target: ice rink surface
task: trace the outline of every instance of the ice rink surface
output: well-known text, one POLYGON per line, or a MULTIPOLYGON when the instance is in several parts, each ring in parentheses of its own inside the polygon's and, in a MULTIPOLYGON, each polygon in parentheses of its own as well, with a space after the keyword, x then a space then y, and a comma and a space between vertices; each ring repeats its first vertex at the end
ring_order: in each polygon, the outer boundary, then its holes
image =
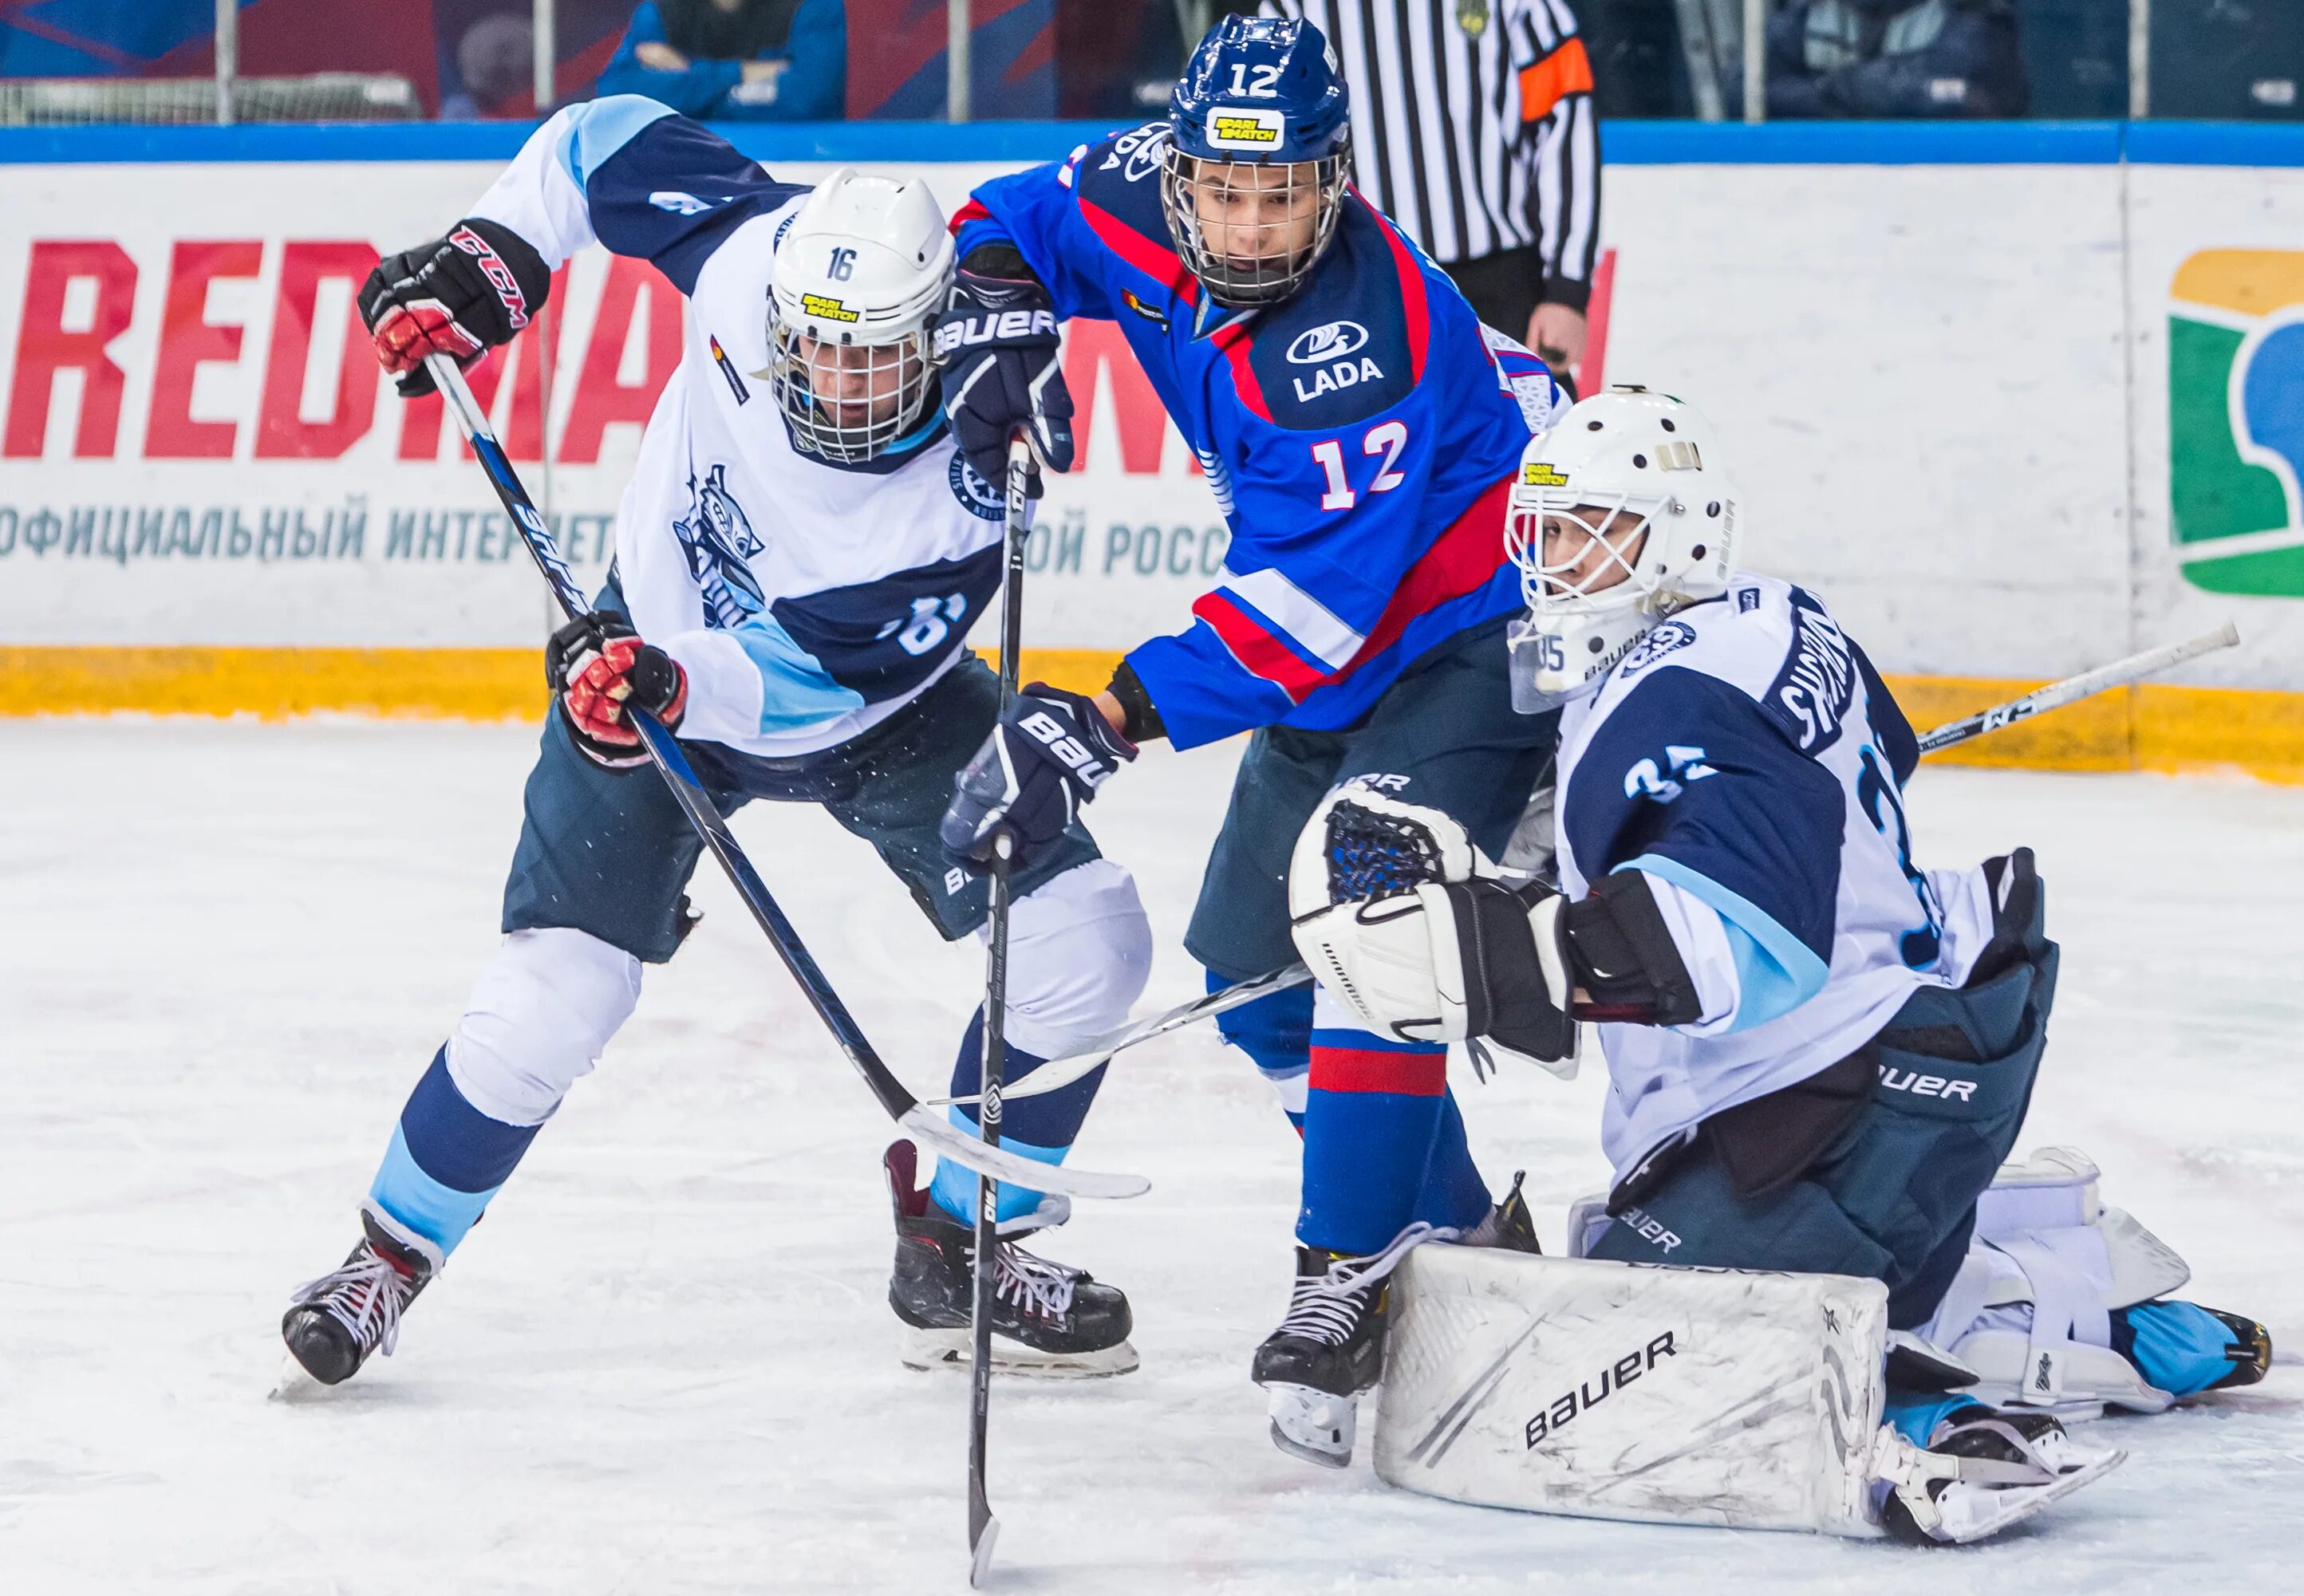
MULTIPOLYGON (((877 1166, 886 1127, 710 866, 698 878, 707 920, 673 966, 651 972, 640 1013, 407 1322, 398 1353, 319 1402, 268 1402, 285 1293, 339 1261, 394 1116, 491 949, 532 728, 0 720, 0 1592, 631 1593, 963 1590, 964 1380, 899 1367, 884 1295, 892 1239, 877 1166)), ((1154 1178, 1149 1197, 1086 1209, 1047 1250, 1131 1291, 1143 1369, 1115 1381, 995 1388, 991 1479, 1004 1528, 995 1589, 1023 1592, 1954 1592, 2294 1590, 2304 1576, 2304 1372, 2286 1363, 2263 1386, 2098 1429, 2133 1451, 2129 1466, 1998 1544, 1952 1551, 1520 1516, 1393 1492, 1360 1463, 1329 1475, 1275 1452, 1246 1360, 1285 1304, 1295 1143, 1262 1084, 1205 1032, 1163 1041, 1116 1068, 1077 1156, 1154 1178)), ((2304 1330, 2304 793, 2233 781, 1934 771, 1916 780, 1910 804, 1923 864, 1961 863, 2028 840, 2038 849, 2064 963, 2052 1043, 2022 1147, 2077 1143, 2105 1168, 2105 1193, 2189 1256, 2197 1298, 2266 1318, 2283 1348, 2304 1330)), ((972 947, 945 947, 866 849, 813 810, 758 806, 736 830, 880 1048, 924 1095, 941 1084, 981 972, 972 947)), ((1137 871, 1162 944, 1148 1007, 1198 990, 1178 943, 1237 747, 1140 760, 1091 811, 1105 848, 1137 871)), ((1600 1185, 1598 1068, 1567 1086, 1532 1071, 1460 1090, 1492 1185, 1524 1166, 1550 1247, 1570 1198, 1600 1185)))

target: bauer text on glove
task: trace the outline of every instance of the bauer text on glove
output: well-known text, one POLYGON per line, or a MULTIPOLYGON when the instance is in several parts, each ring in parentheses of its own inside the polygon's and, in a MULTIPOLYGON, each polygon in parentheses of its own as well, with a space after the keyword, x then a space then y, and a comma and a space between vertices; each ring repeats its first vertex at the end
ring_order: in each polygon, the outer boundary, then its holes
POLYGON ((995 837, 1004 830, 1013 839, 1019 864, 1036 847, 1045 846, 1062 835, 1083 805, 1122 764, 1134 759, 1138 748, 1115 731, 1090 698, 1035 682, 1022 691, 970 763, 955 777, 955 795, 941 823, 940 835, 949 855, 964 863, 981 865, 992 859, 995 837))

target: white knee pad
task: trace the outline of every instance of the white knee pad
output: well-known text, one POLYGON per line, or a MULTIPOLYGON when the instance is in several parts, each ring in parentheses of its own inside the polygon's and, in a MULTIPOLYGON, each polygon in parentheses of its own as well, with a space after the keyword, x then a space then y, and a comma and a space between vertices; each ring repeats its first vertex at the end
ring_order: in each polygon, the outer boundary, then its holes
POLYGON ((1076 1053, 1124 1021, 1149 976, 1152 936, 1130 872, 1111 860, 1096 859, 1059 874, 1014 903, 1010 916, 1006 1040, 1017 1048, 1045 1059, 1076 1053))
POLYGON ((479 979, 446 1052, 447 1071, 459 1092, 480 1112, 501 1122, 521 1126, 538 1125, 554 1112, 571 1084, 592 1069, 608 1042, 634 1010, 642 982, 640 960, 581 930, 551 928, 512 932, 479 979))

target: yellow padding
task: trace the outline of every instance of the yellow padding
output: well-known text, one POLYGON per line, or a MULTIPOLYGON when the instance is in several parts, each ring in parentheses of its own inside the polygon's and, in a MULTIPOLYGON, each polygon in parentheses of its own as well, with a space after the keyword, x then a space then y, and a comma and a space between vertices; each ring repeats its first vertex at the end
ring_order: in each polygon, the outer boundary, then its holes
MULTIPOLYGON (((0 714, 124 713, 284 717, 323 713, 456 720, 535 720, 546 705, 539 649, 30 646, 0 646, 0 714)), ((2304 783, 2304 694, 2145 685, 2098 696, 1934 756, 1944 763, 2078 771, 2238 772, 2280 782, 2304 783)), ((1995 679, 1893 676, 1887 680, 1915 727, 1924 730, 2020 695, 2039 683, 1995 679)), ((1106 684, 1119 655, 1107 650, 1026 650, 1023 679, 1091 693, 1106 684)))
POLYGON ((169 714, 252 715, 271 720, 321 713, 478 721, 539 718, 546 700, 540 649, 255 647, 0 646, 0 714, 85 714, 124 711, 169 714))

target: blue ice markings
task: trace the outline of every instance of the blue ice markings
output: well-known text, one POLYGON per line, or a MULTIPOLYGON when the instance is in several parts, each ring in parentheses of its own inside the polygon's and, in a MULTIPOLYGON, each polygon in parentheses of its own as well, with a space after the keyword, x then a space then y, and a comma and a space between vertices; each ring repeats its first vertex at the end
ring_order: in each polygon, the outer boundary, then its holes
POLYGON ((1643 758, 1636 762, 1626 773, 1622 789, 1627 798, 1648 798, 1658 803, 1669 803, 1677 798, 1690 783, 1717 774, 1717 768, 1705 762, 1707 755, 1702 747, 1669 744, 1664 750, 1664 764, 1661 768, 1655 758, 1643 758))
POLYGON ((737 626, 763 609, 764 595, 747 563, 766 546, 752 529, 741 506, 726 489, 724 465, 714 465, 700 484, 691 471, 688 482, 691 498, 688 514, 672 525, 701 594, 707 625, 719 629, 737 626))

